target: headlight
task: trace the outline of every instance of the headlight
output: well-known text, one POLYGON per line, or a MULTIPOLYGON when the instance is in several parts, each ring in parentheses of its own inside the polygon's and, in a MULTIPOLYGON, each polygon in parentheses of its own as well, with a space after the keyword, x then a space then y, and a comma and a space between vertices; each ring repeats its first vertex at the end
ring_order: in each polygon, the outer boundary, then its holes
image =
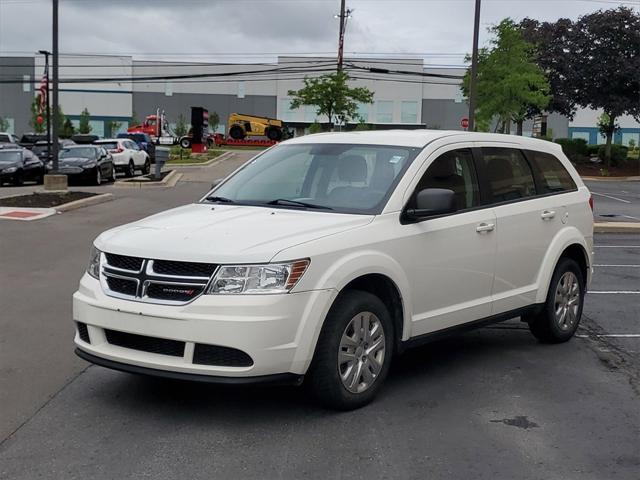
POLYGON ((215 276, 207 293, 212 294, 263 294, 286 293, 290 291, 300 279, 306 270, 310 262, 306 259, 288 263, 252 265, 221 266, 215 276))
POLYGON ((94 161, 91 162, 89 162, 82 164, 82 168, 86 169, 93 168, 98 164, 94 161))
POLYGON ((17 171, 17 167, 13 166, 15 167, 9 167, 4 169, 3 172, 4 173, 12 173, 17 171))
POLYGON ((92 246, 90 251, 90 255, 89 262, 87 269, 87 273, 94 278, 99 279, 100 267, 101 251, 94 246, 92 246))

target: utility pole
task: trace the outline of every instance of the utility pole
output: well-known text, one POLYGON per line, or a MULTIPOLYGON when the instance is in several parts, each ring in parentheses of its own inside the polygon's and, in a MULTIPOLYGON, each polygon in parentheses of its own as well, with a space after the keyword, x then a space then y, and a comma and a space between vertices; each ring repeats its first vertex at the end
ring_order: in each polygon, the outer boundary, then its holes
POLYGON ((343 65, 344 37, 348 18, 350 18, 352 10, 346 8, 346 0, 341 0, 341 5, 340 14, 333 17, 339 18, 340 22, 339 33, 339 38, 338 59, 337 70, 341 72, 343 65))
POLYGON ((51 52, 44 50, 40 50, 38 53, 45 56, 45 62, 44 75, 46 75, 46 88, 47 88, 45 96, 46 100, 46 108, 47 136, 47 161, 51 161, 51 118, 49 88, 49 56, 51 52))
POLYGON ((59 116, 59 102, 58 95, 59 79, 58 75, 59 71, 58 29, 58 6, 59 0, 52 0, 53 7, 52 16, 52 55, 53 59, 52 86, 53 122, 52 133, 52 163, 54 173, 58 173, 58 146, 59 148, 58 138, 59 134, 56 120, 59 116))
POLYGON ((477 101, 477 80, 478 58, 478 46, 479 34, 480 20, 481 0, 475 0, 475 8, 474 27, 473 42, 472 61, 470 82, 469 89, 469 122, 468 131, 475 131, 475 113, 477 101))

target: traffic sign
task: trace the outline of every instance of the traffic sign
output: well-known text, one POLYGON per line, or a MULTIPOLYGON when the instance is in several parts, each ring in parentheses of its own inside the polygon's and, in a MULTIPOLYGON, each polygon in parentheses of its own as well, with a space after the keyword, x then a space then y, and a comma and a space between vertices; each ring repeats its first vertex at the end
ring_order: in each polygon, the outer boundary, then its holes
POLYGON ((460 125, 462 128, 467 129, 469 126, 469 119, 465 117, 464 116, 461 120, 460 125))

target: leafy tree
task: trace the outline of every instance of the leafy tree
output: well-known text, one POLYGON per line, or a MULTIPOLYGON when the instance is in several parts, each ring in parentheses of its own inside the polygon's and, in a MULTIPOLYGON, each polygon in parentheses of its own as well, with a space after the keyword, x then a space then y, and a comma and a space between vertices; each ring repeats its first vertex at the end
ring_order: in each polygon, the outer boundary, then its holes
POLYGON ((580 17, 576 23, 571 44, 571 58, 572 66, 579 77, 574 85, 578 104, 584 107, 603 110, 605 123, 600 129, 606 134, 605 160, 608 167, 611 163, 611 146, 618 118, 624 115, 630 115, 640 120, 640 15, 630 8, 621 7, 613 10, 600 11, 580 17))
POLYGON ((73 124, 69 118, 65 118, 64 122, 60 131, 60 135, 61 137, 68 138, 72 137, 75 133, 75 128, 73 124))
POLYGON ((135 125, 139 125, 141 123, 135 111, 133 111, 132 114, 129 124, 131 126, 135 125))
POLYGON ((368 131, 373 129, 372 125, 361 121, 361 122, 358 123, 354 129, 356 131, 368 131))
POLYGON ((176 137, 181 137, 187 134, 188 130, 188 126, 186 122, 186 120, 183 114, 180 114, 178 117, 177 122, 174 129, 174 133, 176 137))
MULTIPOLYGON (((525 41, 520 30, 512 20, 507 18, 489 30, 494 35, 490 48, 484 48, 479 51, 478 61, 477 106, 476 118, 480 130, 488 130, 492 120, 498 118, 497 128, 504 133, 509 133, 511 121, 516 122, 518 134, 522 135, 522 122, 548 105, 550 99, 548 82, 543 71, 535 62, 533 45, 525 41)), ((464 93, 468 96, 470 76, 470 69, 465 76, 463 84, 464 93)))
POLYGON ((92 127, 89 122, 90 122, 90 114, 87 108, 85 107, 80 115, 78 131, 81 134, 88 134, 92 131, 92 127))
POLYGON ((40 100, 40 95, 34 97, 30 107, 31 113, 31 117, 28 124, 32 127, 34 132, 40 134, 46 132, 46 115, 40 113, 40 106, 39 108, 40 100), (41 124, 37 122, 38 117, 42 117, 43 120, 41 124))
POLYGON ((343 71, 312 78, 305 78, 303 88, 297 91, 291 90, 287 94, 293 98, 290 105, 290 109, 296 109, 303 105, 309 105, 316 106, 316 115, 326 115, 329 119, 330 126, 332 127, 336 118, 342 119, 346 122, 352 119, 359 119, 358 108, 358 103, 369 104, 373 103, 374 93, 364 87, 356 87, 352 88, 348 86, 349 76, 343 71))
POLYGON ((122 126, 122 122, 121 122, 113 120, 108 122, 107 126, 107 130, 108 130, 110 136, 115 136, 118 132, 121 126, 122 126))
POLYGON ((215 133, 220 123, 220 119, 218 113, 215 111, 213 111, 209 113, 209 129, 210 131, 215 133))
POLYGON ((4 118, 5 117, 0 116, 0 131, 7 131, 9 128, 9 121, 4 118))

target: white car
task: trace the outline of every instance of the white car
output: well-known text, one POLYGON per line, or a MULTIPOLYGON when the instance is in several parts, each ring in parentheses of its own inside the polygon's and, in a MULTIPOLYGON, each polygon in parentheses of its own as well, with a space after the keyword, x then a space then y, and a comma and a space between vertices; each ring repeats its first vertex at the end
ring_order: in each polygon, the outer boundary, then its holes
POLYGON ((117 172, 124 172, 127 177, 131 177, 135 175, 135 171, 139 170, 144 174, 150 173, 150 160, 149 156, 145 151, 141 149, 137 143, 129 139, 116 138, 114 139, 101 139, 92 143, 102 146, 109 151, 113 158, 113 162, 117 172))
POLYGON ((585 293, 592 274, 593 222, 591 195, 557 144, 528 138, 478 133, 418 130, 332 133, 295 138, 263 152, 232 174, 197 203, 176 208, 102 233, 92 247, 88 269, 73 300, 77 354, 90 362, 124 371, 209 382, 307 382, 327 406, 343 409, 358 408, 371 400, 382 385, 393 357, 409 347, 448 333, 520 316, 540 342, 563 342, 571 339, 580 321, 585 293))

